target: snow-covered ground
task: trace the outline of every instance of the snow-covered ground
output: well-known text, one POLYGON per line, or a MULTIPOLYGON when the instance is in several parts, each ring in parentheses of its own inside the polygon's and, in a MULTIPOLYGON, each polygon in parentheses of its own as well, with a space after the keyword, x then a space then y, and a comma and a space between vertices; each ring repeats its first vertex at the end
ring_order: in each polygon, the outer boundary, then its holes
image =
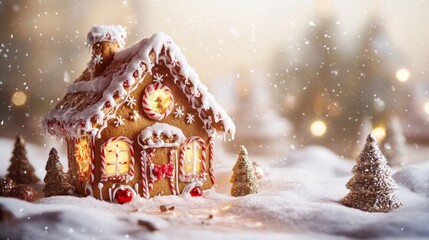
MULTIPOLYGON (((351 176, 350 170, 354 162, 341 158, 323 147, 313 146, 295 152, 282 160, 264 159, 249 156, 251 160, 255 160, 263 166, 266 174, 260 181, 260 193, 237 198, 229 196, 230 184, 229 179, 236 156, 219 151, 216 156, 218 185, 216 189, 204 192, 203 197, 178 196, 156 197, 150 200, 138 199, 124 205, 114 204, 96 200, 90 197, 80 198, 66 196, 46 198, 33 204, 10 198, 0 198, 0 239, 169 239, 316 239, 373 238, 393 239, 429 238, 429 161, 421 161, 394 171, 394 178, 400 186, 396 193, 404 205, 395 211, 388 213, 369 213, 343 206, 337 202, 349 192, 344 186, 351 176), (176 209, 162 213, 158 207, 163 204, 174 205, 176 209)), ((42 179, 44 166, 50 147, 40 147, 28 145, 28 156, 37 169, 37 173, 42 179)), ((0 176, 5 174, 13 144, 12 140, 0 139, 0 151, 4 159, 0 162, 0 176)), ((64 152, 61 157, 65 163, 64 152)))

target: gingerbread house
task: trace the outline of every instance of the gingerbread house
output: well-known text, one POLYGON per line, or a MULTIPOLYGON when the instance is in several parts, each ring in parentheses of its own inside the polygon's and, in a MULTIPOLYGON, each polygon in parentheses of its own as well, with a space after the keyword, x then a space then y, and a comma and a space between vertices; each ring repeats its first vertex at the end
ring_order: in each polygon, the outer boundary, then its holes
POLYGON ((88 34, 87 43, 92 50, 92 57, 82 75, 69 86, 65 96, 44 118, 43 125, 50 134, 66 140, 68 157, 69 173, 71 182, 80 194, 114 202, 126 202, 138 195, 144 198, 148 198, 159 195, 175 195, 186 192, 198 195, 202 190, 211 188, 215 184, 214 161, 214 139, 216 135, 224 139, 235 136, 235 124, 200 80, 194 69, 190 67, 177 45, 165 34, 160 32, 125 49, 126 32, 122 26, 104 25, 93 27, 88 34))

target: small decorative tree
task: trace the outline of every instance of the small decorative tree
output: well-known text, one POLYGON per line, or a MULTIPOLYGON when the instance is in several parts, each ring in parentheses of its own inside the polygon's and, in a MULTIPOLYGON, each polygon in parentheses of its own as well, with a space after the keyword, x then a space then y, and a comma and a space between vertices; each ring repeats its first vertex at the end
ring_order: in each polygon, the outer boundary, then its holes
POLYGON ((32 166, 27 158, 26 154, 25 143, 23 136, 19 135, 18 134, 15 144, 12 157, 10 160, 11 164, 8 169, 8 174, 5 176, 11 179, 18 184, 27 184, 36 183, 41 180, 35 175, 35 170, 33 166, 32 166))
POLYGON ((58 151, 54 148, 52 148, 49 154, 49 158, 46 165, 45 169, 47 172, 44 179, 45 185, 43 191, 46 197, 54 196, 59 195, 68 195, 72 193, 73 188, 67 181, 67 175, 63 171, 63 166, 59 160, 58 151))
POLYGON ((353 168, 352 171, 354 175, 345 186, 351 191, 340 202, 346 206, 370 212, 387 212, 402 206, 398 199, 393 193, 398 188, 391 176, 391 170, 387 163, 386 159, 377 146, 377 141, 374 135, 370 134, 366 139, 366 143, 361 153, 357 159, 356 164, 353 168))
POLYGON ((230 180, 232 184, 231 195, 236 197, 256 193, 258 192, 258 180, 255 174, 254 168, 252 164, 247 157, 248 153, 245 147, 241 145, 237 161, 233 168, 233 174, 230 180))

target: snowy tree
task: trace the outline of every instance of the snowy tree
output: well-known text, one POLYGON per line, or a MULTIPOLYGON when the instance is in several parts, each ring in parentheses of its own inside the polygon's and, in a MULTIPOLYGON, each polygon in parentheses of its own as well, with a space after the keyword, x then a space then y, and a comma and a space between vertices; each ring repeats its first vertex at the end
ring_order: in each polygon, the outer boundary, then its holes
POLYGON ((386 130, 386 136, 381 143, 381 147, 382 151, 385 155, 388 160, 389 165, 392 166, 402 165, 407 161, 406 152, 406 141, 401 125, 400 121, 398 117, 393 117, 389 119, 388 124, 386 130))
MULTIPOLYGON (((235 141, 245 145, 253 154, 270 156, 283 157, 287 152, 287 147, 293 142, 290 138, 291 126, 290 122, 276 111, 270 95, 272 94, 271 89, 267 88, 264 75, 259 73, 254 73, 250 74, 241 74, 240 79, 237 84, 238 96, 233 114, 238 132, 235 136, 235 141)), ((236 145, 228 144, 226 147, 231 151, 235 151, 236 145)))
POLYGON ((232 184, 231 195, 236 197, 251 194, 258 193, 258 180, 256 176, 252 162, 249 161, 248 157, 248 153, 245 147, 241 145, 237 161, 233 168, 233 174, 230 180, 232 184))
POLYGON ((374 126, 387 125, 387 122, 392 112, 400 116, 403 111, 407 96, 407 90, 404 84, 400 82, 395 78, 395 74, 398 69, 403 66, 399 65, 398 54, 390 43, 387 34, 385 25, 382 19, 375 15, 368 20, 368 21, 361 34, 358 50, 353 71, 355 76, 348 81, 353 92, 354 106, 358 107, 360 113, 359 118, 361 121, 364 116, 371 116, 372 122, 374 126))
POLYGON ((402 206, 398 199, 393 193, 397 189, 397 185, 391 176, 391 169, 387 164, 387 160, 377 146, 377 141, 374 135, 370 134, 366 139, 366 143, 361 153, 357 159, 356 164, 353 168, 352 171, 354 175, 345 186, 351 191, 340 201, 346 206, 370 212, 387 212, 402 206))
POLYGON ((25 142, 23 136, 19 135, 18 134, 15 144, 12 157, 10 160, 11 164, 8 169, 8 173, 6 177, 12 179, 15 183, 20 184, 25 184, 36 183, 41 180, 35 175, 35 171, 34 167, 30 163, 26 155, 25 142))
POLYGON ((45 169, 47 171, 46 175, 44 179, 45 185, 43 191, 46 197, 54 196, 59 195, 69 195, 72 191, 73 187, 67 182, 67 175, 63 171, 63 167, 59 159, 58 153, 56 149, 52 148, 49 154, 49 157, 45 169))
POLYGON ((335 19, 331 16, 325 16, 313 21, 309 25, 308 31, 304 38, 304 42, 302 46, 302 51, 298 65, 297 78, 301 84, 300 88, 300 92, 296 93, 296 105, 291 118, 296 128, 298 136, 302 136, 301 140, 305 143, 323 143, 331 138, 327 135, 320 137, 314 137, 308 130, 312 122, 318 119, 323 119, 327 125, 331 125, 331 119, 339 114, 339 106, 341 89, 342 85, 340 84, 342 79, 339 74, 341 60, 340 53, 337 48, 335 19))

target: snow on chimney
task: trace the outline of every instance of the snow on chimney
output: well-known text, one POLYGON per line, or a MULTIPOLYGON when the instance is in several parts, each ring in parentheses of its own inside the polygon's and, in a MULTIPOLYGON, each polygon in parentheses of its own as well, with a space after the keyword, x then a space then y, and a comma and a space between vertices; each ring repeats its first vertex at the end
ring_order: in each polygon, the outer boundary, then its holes
POLYGON ((101 74, 104 70, 110 63, 113 59, 115 53, 119 50, 123 48, 125 44, 126 34, 125 28, 119 25, 94 25, 91 29, 87 36, 87 45, 92 48, 92 57, 89 63, 89 69, 91 73, 91 78, 96 77, 101 74))

